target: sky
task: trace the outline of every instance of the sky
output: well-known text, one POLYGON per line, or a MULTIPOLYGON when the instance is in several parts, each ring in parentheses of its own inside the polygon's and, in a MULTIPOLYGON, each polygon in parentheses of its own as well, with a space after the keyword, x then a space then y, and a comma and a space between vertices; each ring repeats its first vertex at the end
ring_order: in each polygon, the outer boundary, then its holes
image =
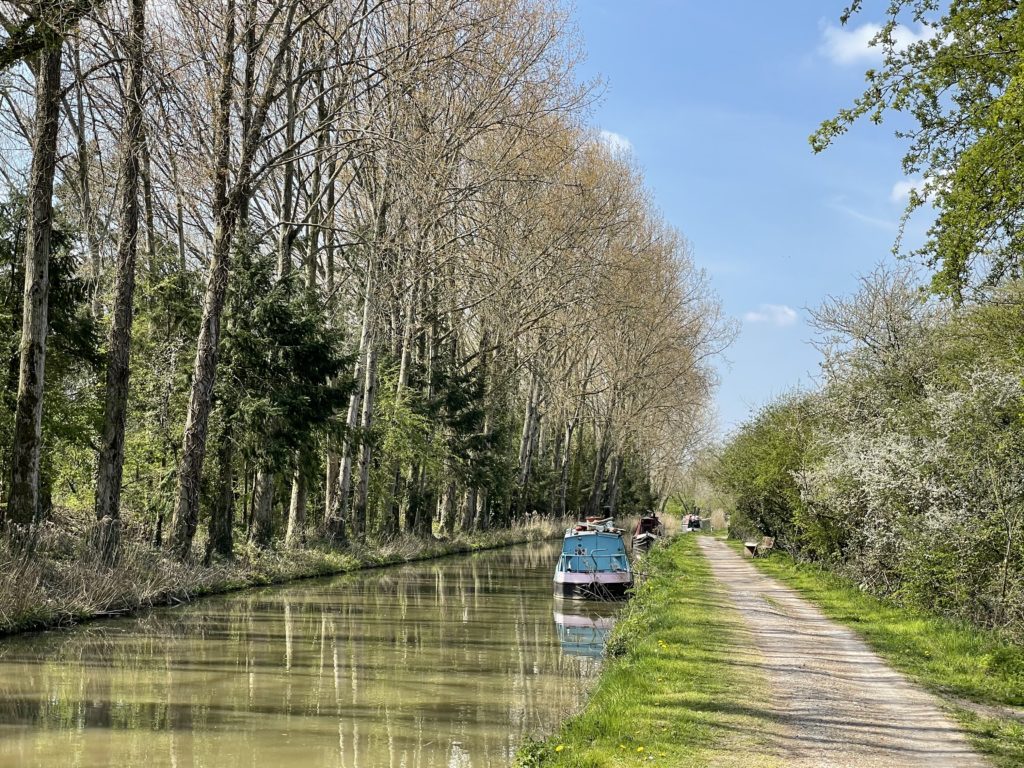
MULTIPOLYGON (((611 143, 628 145, 644 172, 658 208, 689 240, 696 263, 705 269, 727 315, 738 323, 739 335, 718 367, 721 380, 717 403, 720 433, 726 434, 767 401, 794 388, 815 386, 820 365, 806 311, 829 297, 854 293, 858 277, 882 262, 894 262, 892 251, 910 184, 902 171, 903 142, 894 136, 894 124, 857 126, 824 154, 814 155, 807 140, 819 123, 853 101, 863 90, 865 70, 879 61, 879 53, 866 45, 882 16, 863 13, 843 29, 838 22, 845 0, 788 0, 777 2, 712 3, 702 0, 577 0, 574 16, 587 57, 578 70, 582 79, 603 78, 603 93, 590 118, 611 143)), ((915 221, 909 235, 917 240, 926 222, 915 221)), ((921 30, 903 28, 899 39, 912 39, 921 30)))

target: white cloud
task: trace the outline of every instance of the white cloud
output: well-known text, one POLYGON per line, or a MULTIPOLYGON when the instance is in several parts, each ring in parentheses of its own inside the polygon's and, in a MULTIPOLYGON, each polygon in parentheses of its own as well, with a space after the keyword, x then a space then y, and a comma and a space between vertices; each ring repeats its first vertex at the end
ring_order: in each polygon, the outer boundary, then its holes
MULTIPOLYGON (((823 39, 818 52, 837 64, 846 65, 861 63, 876 63, 881 61, 883 51, 881 45, 871 46, 871 41, 881 30, 881 26, 874 23, 865 23, 855 27, 837 27, 829 24, 823 28, 823 39)), ((923 25, 916 31, 902 24, 896 26, 892 34, 897 50, 902 50, 914 43, 930 39, 936 35, 934 27, 923 25)))
POLYGON ((895 183, 892 188, 890 196, 890 200, 895 203, 905 203, 908 199, 912 191, 921 189, 922 181, 918 179, 905 179, 895 183))
MULTIPOLYGON (((934 204, 936 196, 935 190, 925 192, 925 180, 920 178, 912 177, 897 182, 893 185, 890 196, 892 202, 905 205, 908 201, 911 192, 915 192, 926 200, 929 204, 934 204)), ((937 174, 939 179, 946 174, 937 174)))
POLYGON ((783 327, 794 325, 798 318, 797 312, 789 306, 772 304, 762 304, 755 310, 749 311, 742 316, 744 321, 750 323, 760 323, 783 327))
POLYGON ((602 143, 615 155, 633 153, 633 145, 628 139, 620 134, 611 131, 601 130, 599 136, 602 143))
POLYGON ((897 182, 893 185, 890 196, 891 202, 905 204, 908 200, 911 192, 915 191, 922 194, 924 190, 924 181, 919 178, 909 178, 897 182))

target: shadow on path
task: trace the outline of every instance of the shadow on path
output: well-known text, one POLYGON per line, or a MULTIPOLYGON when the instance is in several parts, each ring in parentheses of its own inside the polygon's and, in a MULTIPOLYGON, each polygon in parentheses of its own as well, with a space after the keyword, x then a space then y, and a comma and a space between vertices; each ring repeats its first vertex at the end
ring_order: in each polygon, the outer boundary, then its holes
POLYGON ((701 536, 700 545, 711 566, 714 576, 725 588, 751 633, 751 644, 757 650, 773 696, 764 704, 774 725, 769 739, 773 752, 789 766, 824 768, 919 768, 974 768, 989 765, 974 752, 954 723, 941 710, 938 700, 910 683, 872 652, 855 633, 827 618, 795 592, 762 573, 719 540, 701 536))

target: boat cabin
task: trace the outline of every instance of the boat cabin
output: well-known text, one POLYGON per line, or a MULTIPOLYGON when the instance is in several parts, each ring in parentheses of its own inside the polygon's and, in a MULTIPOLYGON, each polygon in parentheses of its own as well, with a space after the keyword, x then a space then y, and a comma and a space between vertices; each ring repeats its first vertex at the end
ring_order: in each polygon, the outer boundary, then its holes
POLYGON ((563 548, 558 570, 564 572, 587 573, 614 572, 629 572, 630 567, 624 542, 620 534, 616 532, 596 530, 568 531, 563 541, 563 548))

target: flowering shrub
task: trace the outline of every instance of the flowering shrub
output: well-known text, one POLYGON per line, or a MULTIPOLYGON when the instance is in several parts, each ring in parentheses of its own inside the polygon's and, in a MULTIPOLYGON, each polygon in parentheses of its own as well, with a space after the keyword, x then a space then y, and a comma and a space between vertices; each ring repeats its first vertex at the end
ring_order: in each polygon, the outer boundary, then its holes
POLYGON ((730 439, 713 474, 720 487, 733 496, 733 534, 747 536, 754 532, 775 536, 794 556, 824 562, 877 594, 984 625, 1007 627, 1024 634, 1024 315, 1021 311, 1024 288, 1015 285, 997 302, 952 313, 932 308, 906 287, 904 276, 883 275, 881 281, 856 299, 818 311, 819 326, 832 333, 825 357, 823 385, 818 392, 789 396, 768 406, 730 439))

